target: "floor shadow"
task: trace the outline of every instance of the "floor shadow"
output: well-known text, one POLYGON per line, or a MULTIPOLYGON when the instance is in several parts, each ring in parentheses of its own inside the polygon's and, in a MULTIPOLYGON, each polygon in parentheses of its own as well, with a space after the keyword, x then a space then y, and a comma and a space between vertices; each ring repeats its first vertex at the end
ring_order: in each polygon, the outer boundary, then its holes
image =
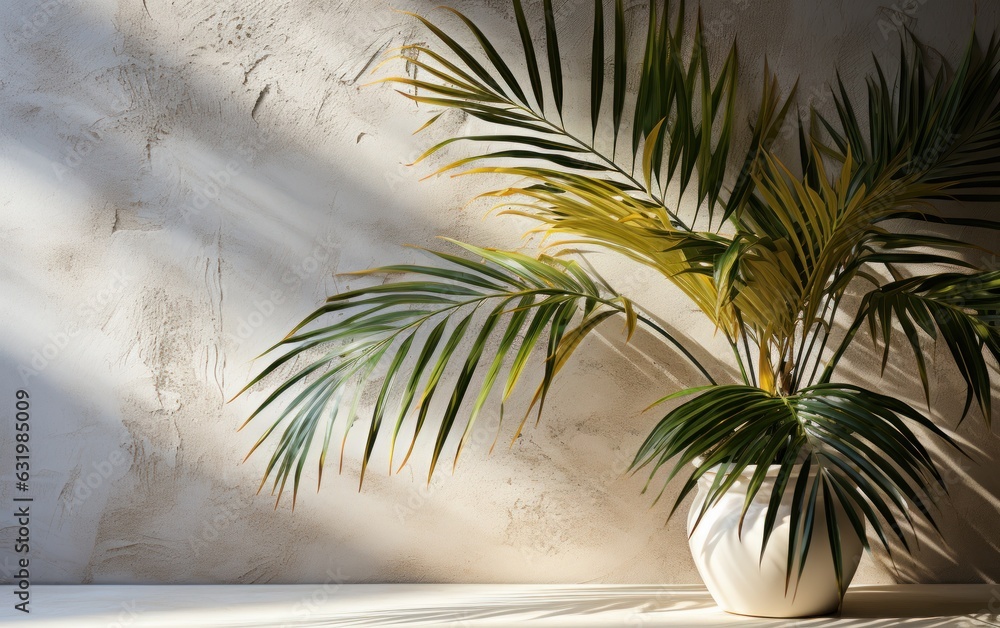
POLYGON ((848 590, 841 613, 841 617, 854 619, 894 617, 905 618, 920 618, 966 616, 975 617, 1000 614, 1000 588, 994 585, 945 585, 920 585, 866 586, 848 590))

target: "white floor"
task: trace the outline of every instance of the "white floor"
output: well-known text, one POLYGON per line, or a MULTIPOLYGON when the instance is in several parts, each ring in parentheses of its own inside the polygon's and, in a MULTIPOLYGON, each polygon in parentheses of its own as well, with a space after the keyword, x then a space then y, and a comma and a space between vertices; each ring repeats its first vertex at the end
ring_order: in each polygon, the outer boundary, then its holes
POLYGON ((520 585, 316 585, 66 586, 32 586, 29 616, 13 610, 14 596, 7 592, 0 614, 0 625, 123 628, 157 627, 386 626, 507 626, 523 624, 531 626, 826 626, 849 627, 932 626, 1000 626, 1000 585, 931 585, 859 586, 850 588, 841 616, 800 620, 770 620, 729 615, 718 609, 702 586, 520 585))

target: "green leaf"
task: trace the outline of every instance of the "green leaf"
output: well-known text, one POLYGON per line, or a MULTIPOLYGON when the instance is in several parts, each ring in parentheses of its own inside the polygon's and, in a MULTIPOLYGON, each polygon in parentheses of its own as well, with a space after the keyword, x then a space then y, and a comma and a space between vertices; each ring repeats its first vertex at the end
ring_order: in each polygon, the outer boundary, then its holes
POLYGON ((615 37, 614 46, 615 50, 614 75, 613 112, 614 144, 617 147, 617 140, 624 109, 627 79, 627 45, 625 33, 624 0, 615 0, 615 37))
POLYGON ((493 45, 481 30, 468 18, 458 10, 445 6, 444 8, 459 17, 466 25, 480 44, 491 63, 497 70, 516 99, 523 104, 527 102, 524 93, 513 74, 493 45))
POLYGON ((256 384, 285 367, 292 370, 248 419, 247 423, 269 407, 280 406, 277 419, 264 431, 251 453, 285 426, 266 469, 263 482, 272 477, 279 500, 289 480, 296 496, 305 461, 316 438, 322 441, 319 459, 321 478, 336 421, 342 422, 341 464, 347 435, 357 419, 362 390, 385 359, 388 363, 367 428, 360 482, 380 441, 379 433, 389 431, 388 456, 391 472, 396 440, 410 412, 416 407, 413 435, 401 466, 407 463, 425 426, 433 421, 436 437, 428 471, 431 476, 450 435, 461 431, 456 460, 476 419, 500 377, 503 364, 511 362, 500 404, 508 400, 540 340, 548 335, 542 380, 530 405, 541 413, 551 382, 583 339, 604 320, 620 314, 630 330, 640 320, 629 300, 600 285, 575 260, 545 256, 538 258, 454 242, 479 260, 431 250, 437 265, 397 264, 355 274, 408 274, 415 279, 379 284, 334 295, 267 352, 282 351, 251 382, 256 384), (479 389, 472 387, 487 347, 504 330, 479 389), (438 389, 446 385, 451 394, 442 415, 430 412, 438 389), (463 427, 463 403, 470 392, 476 397, 463 427), (297 361, 318 351, 323 353, 302 366, 297 361), (489 303, 486 318, 475 316, 478 309, 489 303), (571 326, 574 317, 581 317, 580 325, 571 326), (340 317, 330 321, 318 322, 328 316, 340 317))
POLYGON ((544 95, 538 66, 529 28, 525 16, 521 0, 513 0, 516 21, 525 56, 525 64, 528 72, 532 90, 539 112, 544 113, 544 95))
POLYGON ((454 54, 460 58, 465 65, 489 87, 498 92, 502 92, 500 85, 478 61, 451 37, 424 17, 414 13, 403 11, 401 12, 415 18, 419 21, 445 44, 454 54))
POLYGON ((543 4, 546 32, 546 42, 552 91, 557 111, 561 118, 563 101, 563 81, 557 33, 551 0, 544 0, 543 4))
MULTIPOLYGON (((967 274, 947 273, 898 280, 877 288, 865 295, 853 329, 867 319, 873 331, 873 338, 880 334, 885 345, 883 360, 888 359, 893 319, 900 323, 916 361, 919 376, 929 400, 929 380, 918 329, 932 339, 941 339, 948 348, 966 384, 967 398, 962 417, 966 415, 974 398, 987 422, 991 420, 991 372, 983 357, 984 349, 990 352, 996 362, 1000 360, 1000 271, 988 271, 967 274)), ((846 337, 825 372, 821 381, 828 382, 848 343, 846 337)))
MULTIPOLYGON (((408 354, 415 335, 409 334, 404 340, 397 350, 389 367, 386 374, 376 402, 364 451, 359 480, 359 491, 363 484, 365 472, 373 452, 375 443, 388 403, 388 398, 397 377, 400 373, 401 367, 408 354)), ((319 470, 322 474, 322 464, 319 470)))
POLYGON ((592 68, 591 75, 591 105, 592 139, 596 137, 596 132, 599 121, 602 102, 605 71, 604 62, 604 27, 603 0, 594 0, 594 15, 593 38, 591 64, 592 68))
POLYGON ((449 321, 445 317, 433 329, 425 342, 417 361, 413 369, 399 405, 399 410, 394 428, 391 437, 389 453, 390 471, 392 465, 395 443, 404 420, 409 411, 415 397, 419 383, 435 352, 440 341, 446 330, 449 321))

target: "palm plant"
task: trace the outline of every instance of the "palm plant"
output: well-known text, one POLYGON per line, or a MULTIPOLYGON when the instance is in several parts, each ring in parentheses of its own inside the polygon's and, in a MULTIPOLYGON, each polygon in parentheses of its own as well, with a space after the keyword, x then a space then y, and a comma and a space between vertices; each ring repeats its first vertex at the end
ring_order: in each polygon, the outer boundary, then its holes
POLYGON ((883 344, 882 369, 903 336, 913 355, 930 406, 924 337, 944 342, 968 388, 963 419, 974 403, 989 422, 992 378, 983 350, 1000 360, 1000 273, 967 261, 980 249, 950 236, 915 234, 914 224, 998 230, 1000 223, 968 217, 965 203, 1000 200, 1000 180, 989 164, 1000 157, 1000 77, 997 39, 982 47, 974 36, 954 71, 928 71, 915 38, 903 38, 897 78, 890 82, 879 65, 867 86, 867 125, 839 78, 833 94, 836 116, 811 111, 810 124, 797 123, 798 163, 785 164, 774 149, 795 93, 782 100, 777 80, 767 71, 746 154, 735 155, 738 56, 735 42, 720 65, 710 64, 699 17, 690 37, 682 3, 675 12, 652 1, 636 90, 631 91, 623 0, 616 0, 606 21, 603 0, 594 2, 589 121, 564 119, 564 79, 552 0, 543 2, 545 51, 536 51, 524 6, 512 1, 524 55, 513 69, 474 21, 451 9, 475 43, 467 47, 427 18, 416 16, 443 45, 407 44, 390 56, 418 73, 384 79, 410 100, 442 110, 422 130, 454 108, 490 125, 490 134, 449 137, 431 146, 418 162, 457 141, 482 148, 437 170, 511 175, 512 186, 489 192, 508 212, 534 219, 551 244, 537 257, 454 242, 457 252, 431 251, 432 264, 386 266, 365 272, 414 276, 333 296, 266 353, 281 353, 244 390, 283 367, 294 369, 247 421, 277 403, 281 410, 254 447, 277 440, 263 478, 280 497, 290 478, 294 498, 310 449, 319 448, 320 477, 336 428, 342 454, 368 382, 382 378, 369 413, 360 481, 377 446, 388 446, 391 469, 402 424, 416 414, 404 466, 424 430, 434 439, 428 481, 450 439, 457 439, 456 463, 484 406, 499 395, 501 411, 537 353, 545 369, 514 432, 515 439, 536 407, 540 417, 550 384, 588 334, 609 318, 623 317, 628 337, 642 324, 701 372, 708 384, 668 394, 660 402, 694 395, 668 412, 640 446, 631 467, 649 469, 651 481, 667 466, 666 482, 689 468, 674 510, 709 469, 718 469, 701 514, 730 489, 748 465, 756 465, 744 510, 763 484, 769 464, 780 466, 769 501, 765 545, 786 489, 793 499, 788 568, 804 564, 820 503, 824 504, 839 583, 842 566, 833 501, 844 504, 855 532, 864 540, 866 523, 888 552, 892 535, 908 549, 903 523, 921 515, 934 524, 927 495, 941 476, 918 431, 958 447, 922 410, 872 390, 836 380, 837 368, 863 326, 883 344), (603 247, 652 268, 686 294, 730 344, 739 381, 724 381, 652 317, 574 257, 580 247, 603 247), (963 201, 956 215, 935 209, 942 199, 963 201), (834 320, 847 305, 854 322, 839 332, 834 320))

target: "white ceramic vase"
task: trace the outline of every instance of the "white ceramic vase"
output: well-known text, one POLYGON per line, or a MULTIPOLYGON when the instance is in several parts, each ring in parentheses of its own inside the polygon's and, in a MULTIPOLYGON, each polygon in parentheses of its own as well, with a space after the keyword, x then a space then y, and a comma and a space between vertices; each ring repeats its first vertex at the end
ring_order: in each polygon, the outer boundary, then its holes
MULTIPOLYGON (((803 617, 836 613, 842 600, 839 594, 828 535, 823 500, 819 497, 811 544, 801 579, 796 589, 796 566, 786 595, 785 588, 792 492, 799 467, 794 471, 784 494, 773 532, 762 561, 760 555, 767 504, 779 466, 774 465, 769 468, 767 478, 752 502, 745 518, 741 538, 738 532, 739 519, 746 495, 746 487, 755 470, 754 466, 748 467, 737 482, 704 516, 695 530, 691 531, 716 472, 711 470, 700 478, 697 494, 688 516, 689 542, 695 564, 713 598, 722 609, 735 614, 768 617, 803 617)), ((853 577, 861 558, 862 544, 839 500, 835 499, 843 559, 845 589, 853 577)))

